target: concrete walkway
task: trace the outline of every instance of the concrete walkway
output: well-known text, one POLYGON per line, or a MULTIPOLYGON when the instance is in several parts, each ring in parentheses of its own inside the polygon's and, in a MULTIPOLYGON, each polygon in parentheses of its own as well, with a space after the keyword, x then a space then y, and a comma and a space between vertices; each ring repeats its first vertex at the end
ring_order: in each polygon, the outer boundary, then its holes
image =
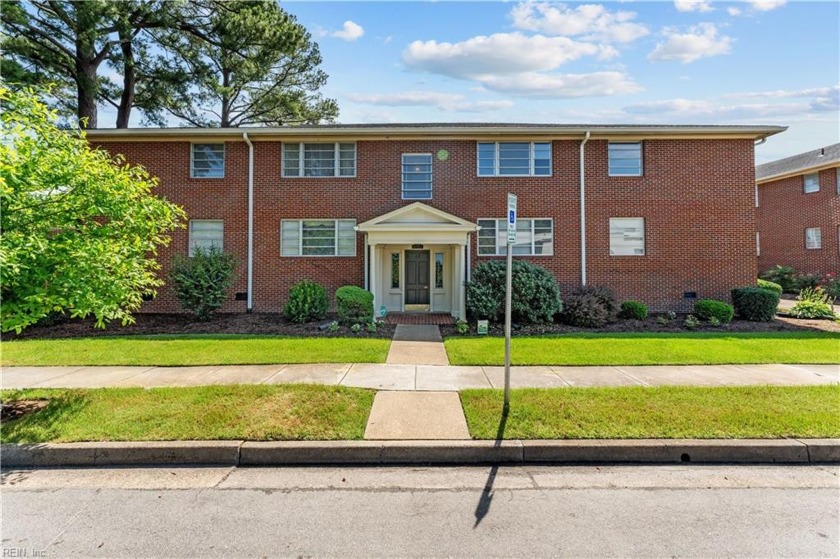
POLYGON ((439 327, 435 325, 420 325, 398 324, 385 362, 389 364, 434 365, 449 365, 448 357, 441 336, 439 327))
MULTIPOLYGON (((163 367, 8 367, 0 369, 0 386, 5 389, 24 388, 161 387, 231 384, 259 384, 308 383, 389 390, 414 391, 455 391, 470 388, 502 388, 504 376, 503 367, 411 365, 407 364, 358 364, 316 364, 225 366, 163 367)), ((840 384, 840 365, 769 365, 678 366, 618 366, 570 367, 551 366, 511 367, 511 387, 561 387, 688 385, 709 386, 748 385, 795 385, 840 384)))

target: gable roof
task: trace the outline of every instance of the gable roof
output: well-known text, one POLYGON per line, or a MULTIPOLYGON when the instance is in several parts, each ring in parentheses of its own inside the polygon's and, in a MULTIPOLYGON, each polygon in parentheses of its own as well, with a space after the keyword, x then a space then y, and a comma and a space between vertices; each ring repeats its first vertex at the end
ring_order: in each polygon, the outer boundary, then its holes
POLYGON ((471 232, 477 230, 476 224, 423 203, 419 202, 414 202, 360 224, 355 228, 361 232, 381 231, 436 230, 471 232))
POLYGON ((644 125, 570 124, 496 123, 405 123, 401 124, 331 124, 307 126, 219 128, 153 128, 93 129, 86 131, 88 138, 95 141, 232 141, 241 140, 244 132, 254 141, 271 140, 302 140, 317 141, 403 139, 460 139, 511 138, 581 139, 586 132, 590 132, 592 139, 622 138, 626 139, 661 138, 742 138, 761 139, 784 131, 787 127, 754 125, 644 125))
POLYGON ((776 180, 790 176, 812 172, 840 165, 840 143, 832 145, 756 166, 756 182, 761 183, 776 180))

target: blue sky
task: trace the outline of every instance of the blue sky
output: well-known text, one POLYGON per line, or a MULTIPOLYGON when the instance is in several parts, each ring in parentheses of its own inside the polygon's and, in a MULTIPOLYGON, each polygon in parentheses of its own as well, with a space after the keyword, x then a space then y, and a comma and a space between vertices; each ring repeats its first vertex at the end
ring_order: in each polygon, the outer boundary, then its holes
POLYGON ((681 1, 666 2, 611 2, 591 4, 544 2, 283 2, 282 6, 308 28, 320 46, 329 82, 323 93, 339 101, 341 123, 392 122, 479 122, 733 124, 777 124, 791 127, 755 150, 758 163, 840 142, 840 3, 772 0, 749 2, 681 1))

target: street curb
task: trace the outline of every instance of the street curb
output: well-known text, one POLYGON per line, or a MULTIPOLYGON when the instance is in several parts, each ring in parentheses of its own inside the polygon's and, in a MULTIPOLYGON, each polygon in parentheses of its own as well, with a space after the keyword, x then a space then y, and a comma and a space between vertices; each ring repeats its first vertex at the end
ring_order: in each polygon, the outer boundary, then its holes
POLYGON ((293 441, 275 442, 205 441, 9 444, 0 444, 0 466, 5 467, 133 466, 178 465, 266 466, 341 464, 376 465, 399 464, 462 464, 583 463, 730 463, 753 464, 780 463, 840 463, 840 439, 705 440, 683 439, 670 440, 649 439, 645 440, 580 440, 434 441, 293 441))

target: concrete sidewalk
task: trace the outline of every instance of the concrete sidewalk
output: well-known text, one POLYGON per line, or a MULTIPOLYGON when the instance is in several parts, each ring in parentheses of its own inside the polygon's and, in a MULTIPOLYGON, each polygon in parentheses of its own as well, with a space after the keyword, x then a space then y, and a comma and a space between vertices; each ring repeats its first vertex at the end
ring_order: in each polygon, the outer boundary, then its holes
MULTIPOLYGON (((156 387, 231 384, 266 384, 307 383, 389 390, 424 391, 454 391, 471 388, 502 388, 504 380, 504 367, 411 365, 405 364, 320 364, 166 367, 5 367, 0 370, 0 386, 5 389, 30 388, 156 387)), ((840 384, 840 365, 768 365, 673 366, 613 366, 573 367, 551 366, 511 367, 511 387, 568 387, 694 385, 699 386, 840 384)))

